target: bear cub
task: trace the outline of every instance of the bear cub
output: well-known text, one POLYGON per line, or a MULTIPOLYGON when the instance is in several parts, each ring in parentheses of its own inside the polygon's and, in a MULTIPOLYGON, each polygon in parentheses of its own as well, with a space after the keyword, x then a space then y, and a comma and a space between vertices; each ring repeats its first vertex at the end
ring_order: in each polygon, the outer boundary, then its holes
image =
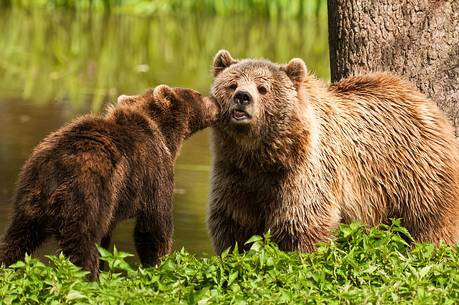
POLYGON ((276 64, 266 60, 235 60, 227 51, 223 50, 216 55, 213 66, 215 78, 210 92, 221 108, 221 117, 211 130, 214 155, 208 224, 216 252, 220 253, 237 242, 241 246, 250 236, 271 230, 273 240, 284 250, 313 251, 316 242, 329 240, 339 224, 358 220, 370 226, 386 223, 392 218, 399 218, 416 241, 438 243, 442 240, 450 244, 459 242, 459 146, 451 125, 436 105, 406 81, 389 73, 374 73, 351 77, 330 85, 317 79, 307 71, 303 60, 296 58, 285 64, 276 64))
POLYGON ((23 167, 19 179, 12 220, 0 245, 0 263, 9 265, 35 250, 47 237, 55 237, 64 254, 75 264, 90 272, 88 279, 97 279, 99 271, 99 259, 96 243, 108 248, 111 233, 117 222, 132 217, 136 218, 134 241, 141 263, 148 266, 157 264, 161 256, 171 251, 173 227, 172 214, 172 201, 174 182, 174 163, 182 142, 192 134, 211 125, 216 119, 218 108, 212 99, 202 96, 194 90, 161 85, 139 96, 120 96, 116 105, 110 107, 104 116, 87 115, 79 118, 45 138, 35 149, 23 167))

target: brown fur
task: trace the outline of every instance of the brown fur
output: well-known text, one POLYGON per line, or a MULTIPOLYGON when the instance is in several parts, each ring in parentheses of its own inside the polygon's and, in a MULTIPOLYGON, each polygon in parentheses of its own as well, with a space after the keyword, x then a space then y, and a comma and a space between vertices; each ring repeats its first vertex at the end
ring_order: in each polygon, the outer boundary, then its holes
POLYGON ((288 65, 279 65, 263 60, 234 60, 227 51, 219 51, 214 61, 215 78, 211 92, 220 105, 222 116, 213 129, 213 144, 214 158, 208 223, 215 250, 219 253, 236 242, 240 245, 251 235, 260 234, 270 229, 274 240, 284 250, 312 251, 317 242, 330 239, 332 231, 342 222, 358 220, 372 226, 387 222, 391 218, 402 218, 403 224, 417 241, 438 243, 441 239, 450 244, 459 242, 459 166, 458 145, 452 127, 436 105, 407 82, 389 73, 376 73, 348 78, 329 86, 308 73, 302 59, 293 59, 288 65), (246 110, 253 115, 247 124, 238 124, 232 121, 236 92, 242 90, 250 92, 254 100, 246 110), (260 85, 268 89, 260 91, 260 85))
POLYGON ((190 89, 172 88, 162 85, 139 96, 120 96, 117 105, 109 108, 105 116, 86 115, 51 134, 38 145, 24 166, 20 175, 12 221, 0 245, 0 262, 8 265, 22 258, 26 252, 31 254, 48 236, 54 236, 65 254, 71 261, 89 271, 89 279, 95 279, 99 273, 97 242, 106 248, 109 244, 111 231, 120 220, 135 217, 136 223, 134 235, 135 243, 142 265, 156 265, 161 257, 171 251, 173 227, 172 218, 172 203, 174 162, 183 140, 195 132, 208 126, 215 120, 218 108, 213 101, 190 89))

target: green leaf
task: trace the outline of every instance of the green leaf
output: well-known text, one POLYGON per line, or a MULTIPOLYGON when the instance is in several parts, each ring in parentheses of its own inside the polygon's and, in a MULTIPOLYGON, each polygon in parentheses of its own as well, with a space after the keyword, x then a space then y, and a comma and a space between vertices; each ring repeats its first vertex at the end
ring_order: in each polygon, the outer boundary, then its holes
POLYGON ((262 237, 258 235, 255 235, 253 236, 247 240, 244 244, 249 244, 257 242, 263 241, 263 237, 262 237))
POLYGON ((238 277, 238 271, 235 271, 231 273, 229 277, 228 284, 228 286, 232 286, 231 285, 238 277))
POLYGON ((98 245, 96 245, 99 253, 100 254, 102 258, 106 258, 114 256, 112 254, 112 253, 102 247, 98 245))
POLYGON ((66 298, 68 301, 72 301, 74 300, 86 298, 84 294, 82 292, 74 290, 71 290, 67 293, 66 298))
POLYGON ((26 266, 25 262, 21 261, 17 261, 17 262, 11 265, 10 267, 13 268, 24 268, 26 266))

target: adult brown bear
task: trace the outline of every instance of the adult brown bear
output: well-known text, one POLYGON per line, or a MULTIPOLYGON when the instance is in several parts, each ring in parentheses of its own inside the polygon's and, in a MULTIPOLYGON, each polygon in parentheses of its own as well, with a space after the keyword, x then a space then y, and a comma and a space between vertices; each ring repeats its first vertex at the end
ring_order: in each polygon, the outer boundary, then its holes
POLYGON ((123 219, 136 217, 134 237, 137 250, 143 265, 156 265, 160 257, 171 251, 173 226, 172 219, 172 200, 174 177, 174 162, 183 140, 193 133, 210 125, 216 119, 218 108, 214 101, 190 89, 174 88, 162 85, 139 96, 120 96, 117 105, 110 108, 104 116, 85 115, 48 136, 37 146, 24 166, 20 175, 12 221, 0 245, 0 262, 8 265, 24 257, 25 252, 30 253, 50 236, 54 236, 65 254, 71 261, 89 271, 89 279, 95 279, 99 271, 99 259, 96 243, 106 248, 110 242, 110 234, 116 223, 123 219))
POLYGON ((317 241, 328 240, 339 223, 359 220, 369 225, 385 223, 391 218, 400 218, 415 240, 438 243, 441 239, 451 244, 459 240, 459 147, 452 128, 437 106, 407 82, 389 73, 376 73, 353 77, 328 85, 309 74, 302 59, 293 59, 286 65, 275 64, 265 60, 234 60, 227 51, 223 50, 216 55, 213 66, 215 78, 211 90, 221 109, 221 119, 214 125, 212 138, 214 155, 208 224, 216 253, 220 253, 238 241, 239 246, 252 235, 271 230, 273 240, 284 250, 312 251, 317 241))

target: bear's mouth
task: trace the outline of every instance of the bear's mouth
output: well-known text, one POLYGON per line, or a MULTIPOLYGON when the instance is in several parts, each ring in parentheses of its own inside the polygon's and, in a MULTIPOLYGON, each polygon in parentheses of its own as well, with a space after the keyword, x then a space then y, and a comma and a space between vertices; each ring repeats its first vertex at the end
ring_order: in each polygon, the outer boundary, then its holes
POLYGON ((247 112, 239 108, 236 108, 232 110, 231 115, 231 120, 235 123, 244 123, 250 121, 251 117, 247 112))

